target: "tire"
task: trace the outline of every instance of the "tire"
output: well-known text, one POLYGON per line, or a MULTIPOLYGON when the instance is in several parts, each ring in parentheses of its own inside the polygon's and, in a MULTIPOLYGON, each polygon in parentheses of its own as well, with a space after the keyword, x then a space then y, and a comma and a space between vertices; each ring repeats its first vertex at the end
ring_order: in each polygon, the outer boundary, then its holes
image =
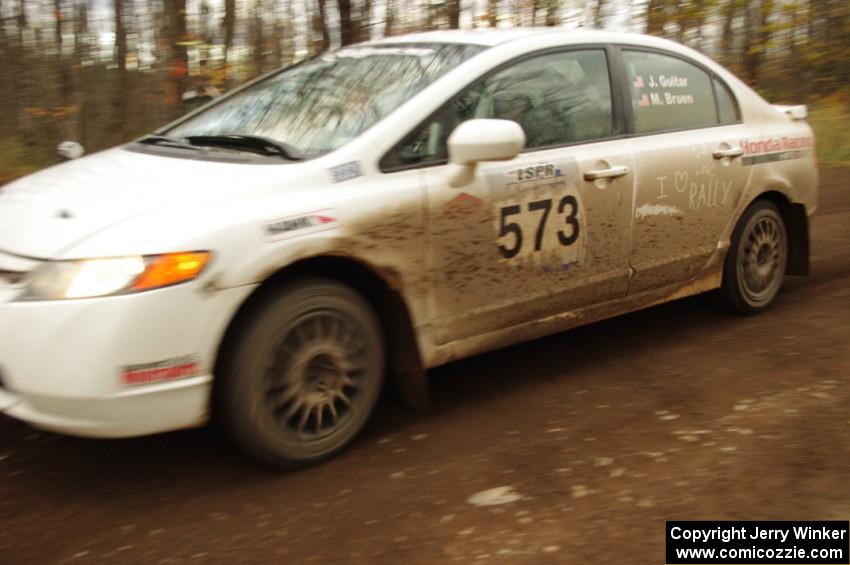
POLYGON ((384 341, 378 320, 367 302, 350 288, 327 279, 305 279, 266 297, 253 311, 230 347, 217 393, 216 408, 226 432, 241 449, 258 460, 279 468, 297 468, 325 460, 346 447, 362 429, 373 410, 382 387, 385 363, 384 341))
POLYGON ((770 306, 779 292, 783 282, 788 259, 788 238, 786 225, 778 207, 771 202, 764 200, 757 200, 745 211, 734 230, 729 251, 725 259, 722 285, 720 291, 720 297, 723 304, 730 311, 744 315, 758 314, 770 306))

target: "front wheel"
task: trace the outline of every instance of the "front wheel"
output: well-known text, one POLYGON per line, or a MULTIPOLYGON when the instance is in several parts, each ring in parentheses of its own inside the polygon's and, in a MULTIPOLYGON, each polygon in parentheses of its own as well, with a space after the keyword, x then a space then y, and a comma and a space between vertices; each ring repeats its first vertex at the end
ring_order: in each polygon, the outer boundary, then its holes
POLYGON ((384 371, 384 345, 379 323, 367 302, 353 290, 333 281, 321 279, 302 281, 266 298, 258 306, 231 348, 218 392, 217 402, 225 428, 240 447, 255 458, 278 467, 289 468, 312 464, 331 456, 349 444, 365 424, 377 401, 382 384, 384 371))
POLYGON ((733 233, 730 248, 725 261, 722 286, 720 292, 721 299, 726 307, 734 312, 747 315, 759 313, 766 309, 773 301, 781 288, 786 269, 788 253, 788 240, 786 226, 780 211, 776 205, 766 200, 760 200, 751 205, 743 214, 733 233))

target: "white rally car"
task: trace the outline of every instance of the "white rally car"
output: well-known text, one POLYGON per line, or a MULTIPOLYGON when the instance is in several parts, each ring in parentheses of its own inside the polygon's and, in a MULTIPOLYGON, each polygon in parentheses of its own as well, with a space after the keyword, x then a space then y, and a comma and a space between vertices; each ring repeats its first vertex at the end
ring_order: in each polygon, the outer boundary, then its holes
POLYGON ((0 189, 0 410, 40 428, 81 436, 116 437, 149 434, 220 421, 242 449, 275 466, 303 465, 328 457, 349 443, 366 422, 387 374, 410 401, 423 401, 425 370, 452 360, 714 288, 729 308, 756 314, 774 301, 785 274, 807 274, 809 260, 808 221, 817 204, 813 138, 804 107, 773 107, 713 61, 679 44, 641 35, 549 29, 431 32, 392 38, 330 52, 259 79, 143 139, 39 172, 0 189))

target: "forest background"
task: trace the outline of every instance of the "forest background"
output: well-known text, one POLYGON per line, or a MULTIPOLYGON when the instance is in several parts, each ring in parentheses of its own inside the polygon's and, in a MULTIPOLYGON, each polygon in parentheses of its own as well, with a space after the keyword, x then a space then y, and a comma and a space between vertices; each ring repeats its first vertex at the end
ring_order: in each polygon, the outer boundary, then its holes
POLYGON ((420 30, 526 26, 554 26, 616 29, 662 36, 682 42, 721 62, 773 103, 808 104, 821 164, 850 163, 850 0, 167 0, 0 0, 0 184, 58 161, 56 146, 62 140, 80 141, 89 153, 125 142, 180 116, 210 92, 223 92, 255 76, 342 45, 420 30))

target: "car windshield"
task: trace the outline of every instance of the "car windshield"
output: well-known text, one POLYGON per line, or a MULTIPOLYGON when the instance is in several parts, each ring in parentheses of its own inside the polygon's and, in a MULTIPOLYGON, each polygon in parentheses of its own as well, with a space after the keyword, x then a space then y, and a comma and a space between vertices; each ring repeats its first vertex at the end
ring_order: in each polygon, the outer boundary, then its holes
POLYGON ((255 84, 164 132, 170 138, 181 139, 197 136, 243 135, 260 136, 295 148, 302 157, 314 157, 339 148, 385 117, 418 92, 454 67, 482 50, 480 46, 449 44, 405 44, 399 45, 350 47, 326 54, 287 69, 255 84))

